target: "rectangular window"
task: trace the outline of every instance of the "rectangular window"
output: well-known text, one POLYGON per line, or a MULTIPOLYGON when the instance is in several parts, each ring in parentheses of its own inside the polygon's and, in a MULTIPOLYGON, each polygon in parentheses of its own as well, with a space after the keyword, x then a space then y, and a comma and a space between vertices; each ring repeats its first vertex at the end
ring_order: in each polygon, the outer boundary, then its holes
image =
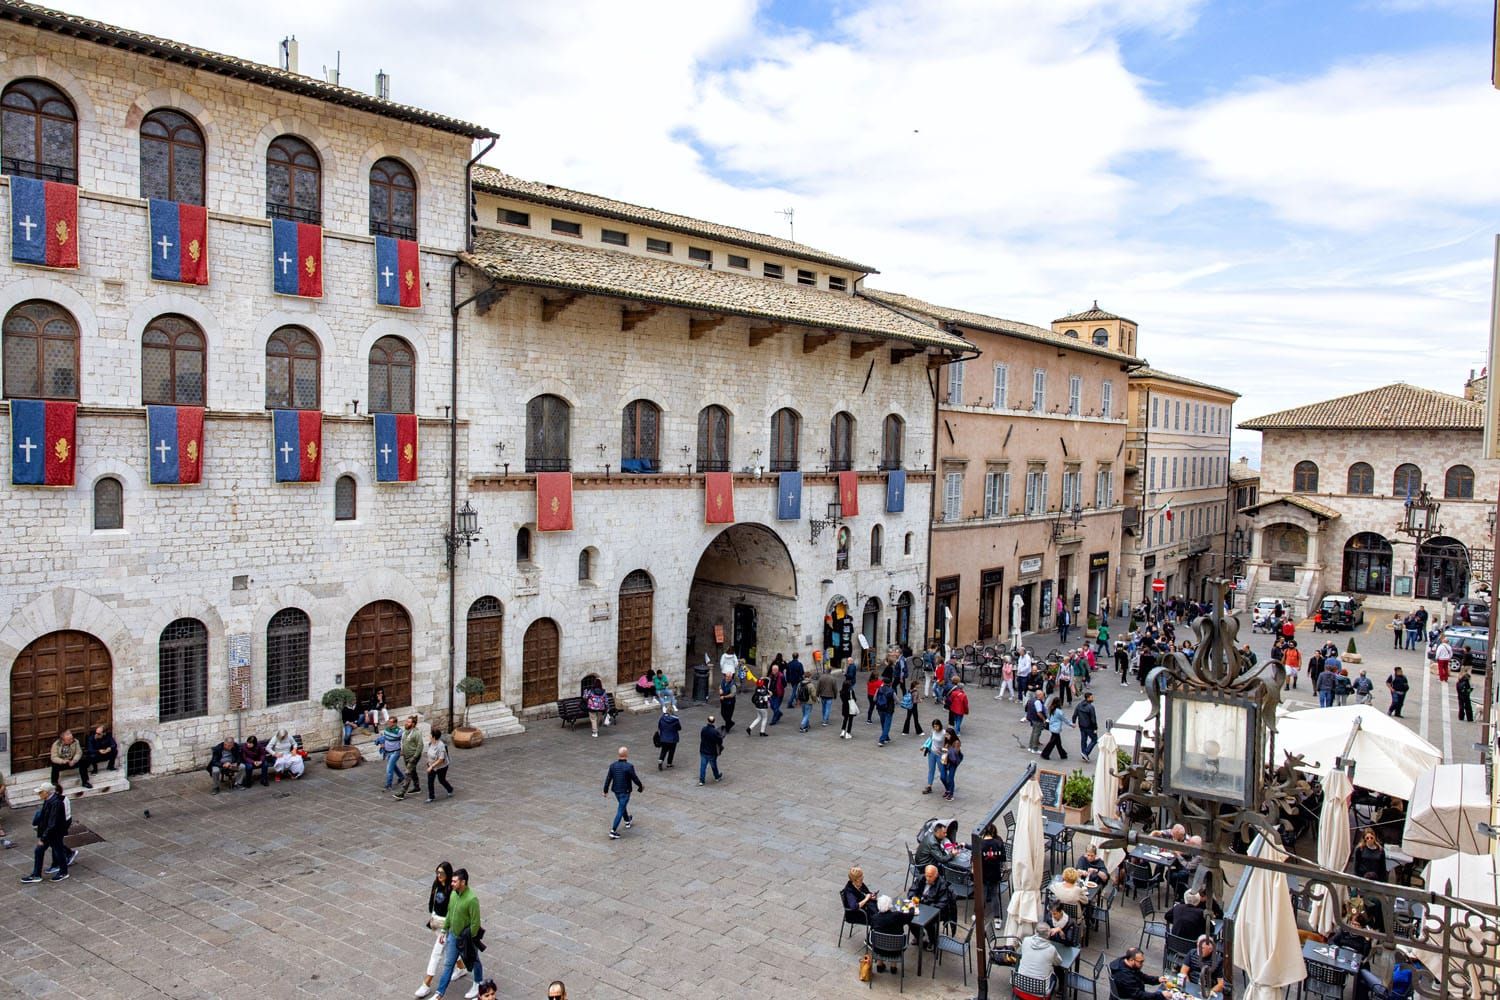
POLYGON ((784 269, 782 265, 769 263, 763 263, 763 277, 779 280, 784 279, 784 269))
POLYGON ((959 472, 947 472, 945 478, 943 513, 943 521, 948 522, 955 522, 959 520, 961 515, 962 489, 963 474, 959 472))
POLYGON ((1112 469, 1108 467, 1101 467, 1096 474, 1096 486, 1095 507, 1100 509, 1107 508, 1113 505, 1112 481, 1112 469))
POLYGON ((1151 548, 1153 544, 1153 536, 1154 518, 1147 517, 1146 522, 1146 548, 1151 548))
POLYGON ((505 224, 522 227, 530 227, 529 213, 502 208, 497 210, 498 221, 505 224))
POLYGON ((816 272, 811 270, 797 269, 797 284, 807 286, 816 286, 817 282, 816 272))
POLYGON ((1113 385, 1111 380, 1103 380, 1101 388, 1101 408, 1103 417, 1108 417, 1112 416, 1113 404, 1113 385))
POLYGON ((948 380, 947 401, 949 405, 962 405, 963 401, 964 375, 965 361, 956 361, 949 364, 948 369, 948 380))
POLYGON ((582 227, 580 223, 563 220, 555 218, 551 220, 551 231, 556 234, 574 237, 582 237, 582 227))
POLYGON ((1182 421, 1182 404, 1180 400, 1175 402, 1174 407, 1174 430, 1181 430, 1183 426, 1182 421))
POLYGON ((708 248, 694 247, 688 247, 688 256, 690 260, 702 263, 712 263, 712 253, 708 248))
POLYGON ((1000 516, 1007 517, 1011 515, 1011 475, 1010 471, 1003 471, 1001 478, 1001 482, 999 504, 1000 516))
POLYGON ((1170 488, 1176 489, 1178 483, 1179 458, 1175 456, 1171 458, 1171 475, 1170 488))
POLYGON ((727 257, 727 263, 730 268, 748 270, 750 265, 749 258, 741 255, 729 254, 727 257))
POLYGON ((1032 408, 1034 412, 1044 412, 1046 400, 1046 372, 1042 369, 1035 369, 1033 381, 1032 408))
POLYGON ((606 244, 621 246, 628 246, 629 242, 629 237, 627 233, 623 231, 608 229, 601 229, 601 241, 606 244))
POLYGON ((1156 486, 1155 480, 1156 478, 1156 471, 1157 459, 1154 457, 1148 459, 1147 467, 1148 477, 1148 483, 1147 488, 1148 492, 1155 490, 1156 486))
POLYGON ((1159 406, 1160 400, 1154 397, 1151 401, 1151 412, 1150 423, 1151 427, 1156 428, 1159 424, 1159 406))
POLYGON ((829 276, 828 281, 829 290, 838 291, 847 291, 847 279, 843 277, 833 276, 829 276))
POLYGON ((648 237, 646 241, 646 249, 649 252, 671 255, 672 251, 672 242, 656 238, 652 238, 648 237))
POLYGON ((993 408, 1004 409, 1008 407, 1008 366, 1004 364, 995 364, 994 369, 993 402, 993 408))
POLYGON ((1075 375, 1069 377, 1069 387, 1068 410, 1069 415, 1078 416, 1081 411, 1081 394, 1082 380, 1080 376, 1075 375))
POLYGON ((1065 511, 1070 511, 1076 508, 1081 508, 1081 471, 1076 467, 1070 467, 1063 473, 1062 486, 1061 509, 1065 511))
POLYGON ((1039 469, 1029 469, 1026 474, 1025 491, 1025 514, 1034 515, 1039 511, 1038 498, 1041 487, 1041 478, 1043 474, 1039 469))
POLYGON ((984 488, 984 500, 983 517, 988 518, 993 518, 1001 515, 1000 500, 1001 482, 1003 473, 997 469, 986 472, 984 488))

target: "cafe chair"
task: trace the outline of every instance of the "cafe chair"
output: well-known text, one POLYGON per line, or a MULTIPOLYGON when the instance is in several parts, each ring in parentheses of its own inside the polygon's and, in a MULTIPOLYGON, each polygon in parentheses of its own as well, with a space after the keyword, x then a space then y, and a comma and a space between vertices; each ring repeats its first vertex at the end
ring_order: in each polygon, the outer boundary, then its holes
POLYGON ((1132 895, 1138 897, 1141 893, 1154 894, 1162 878, 1151 863, 1140 859, 1127 856, 1124 862, 1125 868, 1125 883, 1132 895))
POLYGON ((1069 866, 1074 835, 1074 831, 1070 829, 1064 829, 1055 836, 1047 839, 1048 864, 1055 872, 1060 872, 1069 866))
POLYGON ((941 876, 947 880, 956 900, 961 901, 970 901, 971 905, 974 893, 973 874, 972 869, 950 864, 944 864, 940 870, 941 876))
POLYGON ((1196 947, 1196 939, 1177 936, 1168 931, 1164 940, 1162 964, 1164 971, 1171 972, 1179 969, 1183 966, 1196 947))
POLYGON ((1082 993, 1086 993, 1090 1000, 1099 1000, 1097 991, 1100 977, 1106 967, 1107 957, 1102 951, 1098 956, 1089 975, 1073 971, 1067 972, 1064 982, 1065 993, 1076 1000, 1082 993))
POLYGON ((1110 912, 1116 897, 1117 887, 1111 883, 1098 892, 1094 900, 1086 906, 1085 911, 1088 924, 1094 928, 1102 925, 1106 936, 1106 949, 1110 944, 1110 933, 1111 929, 1110 912))
MULTIPOLYGON (((840 928, 838 945, 842 946, 846 929, 857 927, 868 927, 868 915, 861 910, 844 908, 841 893, 839 904, 843 912, 843 920, 840 928)), ((852 941, 855 936, 855 932, 851 929, 848 936, 852 941)))
POLYGON ((1307 977, 1303 982, 1302 997, 1330 998, 1330 1000, 1342 1000, 1348 976, 1345 972, 1335 967, 1316 962, 1306 961, 1307 977))
POLYGON ((1156 918, 1156 909, 1154 900, 1148 896, 1137 900, 1141 916, 1142 926, 1138 947, 1145 952, 1147 939, 1154 937, 1165 940, 1169 935, 1168 925, 1163 921, 1156 918))
MULTIPOLYGON (((888 933, 869 930, 867 940, 867 945, 875 961, 899 965, 899 977, 898 992, 904 992, 905 956, 909 940, 907 933, 888 933)), ((872 989, 876 976, 872 976, 869 984, 872 989)))
MULTIPOLYGON (((1013 812, 1008 811, 1003 814, 1003 821, 1006 828, 1006 840, 1009 848, 1013 844, 1017 822, 1013 812)), ((1007 850, 1007 857, 1012 857, 1013 851, 1007 850)))
POLYGON ((958 936, 956 927, 952 934, 940 932, 937 939, 935 953, 933 959, 933 978, 935 978, 938 966, 944 954, 955 954, 961 957, 963 973, 963 985, 967 986, 967 973, 972 960, 971 956, 972 940, 975 925, 972 921, 962 935, 958 936))
POLYGON ((1055 986, 1055 978, 1040 979, 1012 972, 1010 985, 1013 1000, 1044 1000, 1053 993, 1055 986))

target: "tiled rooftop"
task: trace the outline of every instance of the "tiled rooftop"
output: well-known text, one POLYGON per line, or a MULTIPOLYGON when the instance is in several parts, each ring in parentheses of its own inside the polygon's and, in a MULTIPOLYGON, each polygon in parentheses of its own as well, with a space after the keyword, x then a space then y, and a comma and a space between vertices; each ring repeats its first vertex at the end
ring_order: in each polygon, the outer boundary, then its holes
POLYGON ((1132 321, 1099 308, 1097 300, 1094 300, 1092 308, 1073 314, 1061 317, 1052 322, 1056 323, 1119 320, 1134 323, 1132 321))
POLYGON ((1398 382, 1382 387, 1280 411, 1246 421, 1238 425, 1241 429, 1256 430, 1287 429, 1447 429, 1480 430, 1484 425, 1483 405, 1446 393, 1398 382))
POLYGON ((1138 369, 1130 373, 1131 379, 1139 379, 1153 378, 1208 390, 1233 396, 1237 398, 1241 395, 1233 390, 1189 378, 1147 366, 1138 369))

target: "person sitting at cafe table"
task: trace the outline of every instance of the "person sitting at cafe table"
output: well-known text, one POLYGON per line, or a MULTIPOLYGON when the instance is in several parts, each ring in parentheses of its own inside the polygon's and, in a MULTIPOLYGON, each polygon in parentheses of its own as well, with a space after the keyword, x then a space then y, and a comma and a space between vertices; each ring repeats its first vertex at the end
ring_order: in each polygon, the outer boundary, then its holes
POLYGON ((925 867, 923 880, 919 885, 917 892, 921 903, 935 908, 939 911, 938 918, 928 923, 926 929, 927 943, 923 946, 931 951, 936 942, 940 923, 954 923, 957 918, 957 907, 956 898, 946 880, 942 878, 937 865, 929 864, 925 867))
POLYGON ((1197 937, 1195 948, 1188 956, 1180 971, 1185 980, 1195 983, 1204 997, 1224 996, 1224 959, 1218 952, 1215 941, 1211 936, 1205 934, 1197 937))
POLYGON ((1078 945, 1078 928, 1065 911, 1062 902, 1054 898, 1043 918, 1035 930, 1053 943, 1072 946, 1078 945))
POLYGON ((865 883, 863 870, 858 865, 850 868, 846 884, 840 892, 846 921, 850 923, 870 923, 875 911, 879 892, 865 883))
POLYGON ((940 866, 953 861, 955 852, 942 846, 950 826, 956 824, 956 820, 929 822, 918 838, 918 844, 913 863, 919 866, 936 865, 940 866))
POLYGON ((1194 939, 1204 934, 1207 928, 1207 916, 1202 904, 1202 898, 1197 891, 1189 889, 1184 895, 1183 900, 1173 905, 1166 913, 1170 933, 1181 938, 1194 939))
POLYGON ((1081 870, 1069 867, 1063 870, 1059 878, 1051 884, 1050 891, 1057 900, 1063 903, 1078 905, 1086 902, 1088 894, 1087 886, 1083 883, 1081 870))
MULTIPOLYGON (((875 910, 870 920, 871 930, 875 932, 904 935, 913 917, 913 913, 904 913, 893 909, 893 903, 890 895, 881 895, 874 904, 875 910)), ((876 972, 887 972, 886 964, 882 961, 876 964, 876 972)), ((896 972, 897 968, 893 965, 889 971, 896 972)))
POLYGON ((1151 837, 1169 838, 1180 844, 1186 844, 1188 839, 1186 829, 1183 824, 1176 824, 1171 827, 1152 831, 1151 837))
POLYGON ((1139 948, 1129 947, 1121 957, 1112 962, 1109 966, 1113 995, 1118 1000, 1161 1000, 1163 994, 1158 990, 1148 990, 1147 986, 1157 986, 1160 982, 1159 977, 1143 973, 1145 955, 1139 948))
POLYGON ((1108 866, 1099 853, 1097 845, 1090 843, 1086 849, 1084 855, 1076 860, 1076 867, 1081 870, 1087 880, 1098 885, 1106 884, 1109 880, 1108 866))
POLYGON ((1327 942, 1335 947, 1355 951, 1363 960, 1369 958, 1372 942, 1369 938, 1357 932, 1366 926, 1366 919, 1362 907, 1358 909, 1351 908, 1345 919, 1346 926, 1340 927, 1329 936, 1327 942))
POLYGON ((1051 981, 1056 967, 1062 965, 1062 959, 1051 938, 1047 936, 1043 929, 1044 925, 1039 924, 1032 935, 1028 936, 1021 944, 1019 961, 1015 969, 1016 974, 1040 981, 1051 981))

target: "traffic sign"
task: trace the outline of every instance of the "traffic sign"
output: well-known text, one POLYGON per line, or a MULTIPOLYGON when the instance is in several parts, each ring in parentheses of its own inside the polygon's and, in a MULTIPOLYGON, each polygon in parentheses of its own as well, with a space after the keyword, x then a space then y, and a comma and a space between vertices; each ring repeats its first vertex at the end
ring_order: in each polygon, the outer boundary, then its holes
POLYGON ((1165 592, 1166 586, 1164 579, 1156 578, 1152 582, 1152 589, 1154 593, 1160 594, 1165 592))

